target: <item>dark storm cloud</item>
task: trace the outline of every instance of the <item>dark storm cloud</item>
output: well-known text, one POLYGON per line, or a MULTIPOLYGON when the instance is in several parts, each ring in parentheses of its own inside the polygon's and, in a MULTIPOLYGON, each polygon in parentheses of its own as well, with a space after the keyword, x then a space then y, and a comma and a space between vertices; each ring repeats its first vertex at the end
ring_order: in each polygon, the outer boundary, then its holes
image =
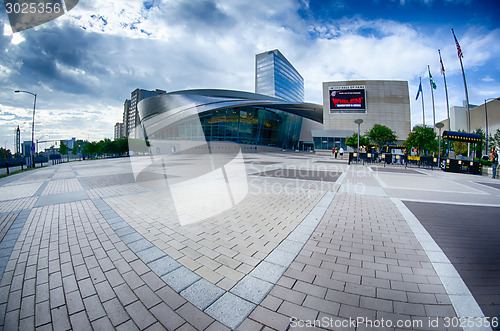
POLYGON ((84 94, 92 91, 93 87, 88 84, 85 79, 80 79, 70 73, 77 70, 92 75, 103 71, 98 62, 90 58, 88 52, 92 50, 94 34, 86 33, 83 29, 66 26, 68 27, 27 31, 24 35, 25 41, 18 45, 14 52, 20 67, 17 73, 13 78, 20 83, 43 84, 54 90, 77 94, 84 94))
POLYGON ((182 25, 192 30, 198 30, 203 29, 216 30, 229 28, 235 25, 236 21, 218 8, 213 0, 196 0, 192 1, 184 1, 167 6, 166 13, 170 23, 176 25, 182 25))

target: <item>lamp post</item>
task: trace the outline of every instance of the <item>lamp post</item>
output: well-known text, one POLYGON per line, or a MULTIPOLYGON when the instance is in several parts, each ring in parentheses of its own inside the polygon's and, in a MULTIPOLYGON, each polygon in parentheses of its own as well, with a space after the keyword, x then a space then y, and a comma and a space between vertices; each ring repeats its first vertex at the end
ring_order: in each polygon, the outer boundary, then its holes
POLYGON ((488 154, 488 142, 489 138, 488 133, 488 125, 487 108, 487 101, 496 100, 500 100, 500 98, 487 98, 489 99, 485 99, 485 119, 486 143, 486 154, 488 154))
POLYGON ((16 90, 15 93, 26 93, 30 94, 34 96, 33 112, 32 131, 32 135, 30 151, 31 159, 31 165, 33 168, 35 167, 34 158, 35 147, 34 142, 35 119, 35 114, 36 104, 37 94, 29 91, 20 90, 16 90))
POLYGON ((442 123, 436 123, 435 126, 439 129, 438 146, 438 164, 440 168, 441 166, 440 158, 441 152, 441 130, 444 126, 444 124, 442 123))
POLYGON ((360 136, 360 124, 363 123, 363 119, 357 119, 353 122, 356 124, 357 124, 358 128, 358 135, 357 139, 358 137, 357 146, 357 152, 359 153, 360 136))

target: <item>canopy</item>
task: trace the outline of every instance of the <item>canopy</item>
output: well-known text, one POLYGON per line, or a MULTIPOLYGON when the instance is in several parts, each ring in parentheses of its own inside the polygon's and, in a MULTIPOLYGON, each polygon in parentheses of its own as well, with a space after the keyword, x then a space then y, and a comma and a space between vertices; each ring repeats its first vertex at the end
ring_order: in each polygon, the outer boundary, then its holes
POLYGON ((469 133, 452 131, 444 131, 441 138, 446 139, 452 141, 457 141, 466 142, 477 143, 483 141, 481 136, 482 135, 469 133))

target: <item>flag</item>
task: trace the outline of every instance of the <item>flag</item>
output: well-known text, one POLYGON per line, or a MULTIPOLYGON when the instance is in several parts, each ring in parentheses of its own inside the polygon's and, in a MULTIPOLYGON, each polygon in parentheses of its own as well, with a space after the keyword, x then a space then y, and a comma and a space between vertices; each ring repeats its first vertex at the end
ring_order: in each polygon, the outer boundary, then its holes
POLYGON ((444 76, 445 70, 444 65, 442 60, 440 50, 438 50, 440 59, 441 69, 441 74, 443 74, 444 76))
POLYGON ((430 71, 430 66, 429 69, 429 73, 430 83, 433 89, 436 89, 437 87, 437 86, 433 80, 433 78, 430 71))
POLYGON ((416 100, 418 100, 419 96, 422 91, 422 87, 421 82, 420 82, 418 91, 416 97, 415 101, 416 100))
POLYGON ((458 55, 459 58, 463 58, 463 54, 461 50, 461 48, 458 41, 456 37, 453 28, 452 31, 456 44, 458 55))

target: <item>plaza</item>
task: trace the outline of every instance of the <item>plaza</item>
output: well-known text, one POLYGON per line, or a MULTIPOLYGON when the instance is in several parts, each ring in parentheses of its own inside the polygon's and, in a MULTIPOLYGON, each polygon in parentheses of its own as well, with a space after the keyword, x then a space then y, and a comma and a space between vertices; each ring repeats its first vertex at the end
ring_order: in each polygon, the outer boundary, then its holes
POLYGON ((435 170, 373 164, 349 164, 344 160, 312 153, 248 151, 244 153, 200 154, 178 153, 155 159, 145 156, 63 163, 0 179, 0 325, 6 330, 52 329, 183 330, 282 330, 309 327, 337 330, 369 329, 378 325, 387 329, 419 329, 430 330, 461 329, 460 321, 466 320, 465 329, 486 329, 500 314, 500 226, 500 184, 490 178, 435 170))

